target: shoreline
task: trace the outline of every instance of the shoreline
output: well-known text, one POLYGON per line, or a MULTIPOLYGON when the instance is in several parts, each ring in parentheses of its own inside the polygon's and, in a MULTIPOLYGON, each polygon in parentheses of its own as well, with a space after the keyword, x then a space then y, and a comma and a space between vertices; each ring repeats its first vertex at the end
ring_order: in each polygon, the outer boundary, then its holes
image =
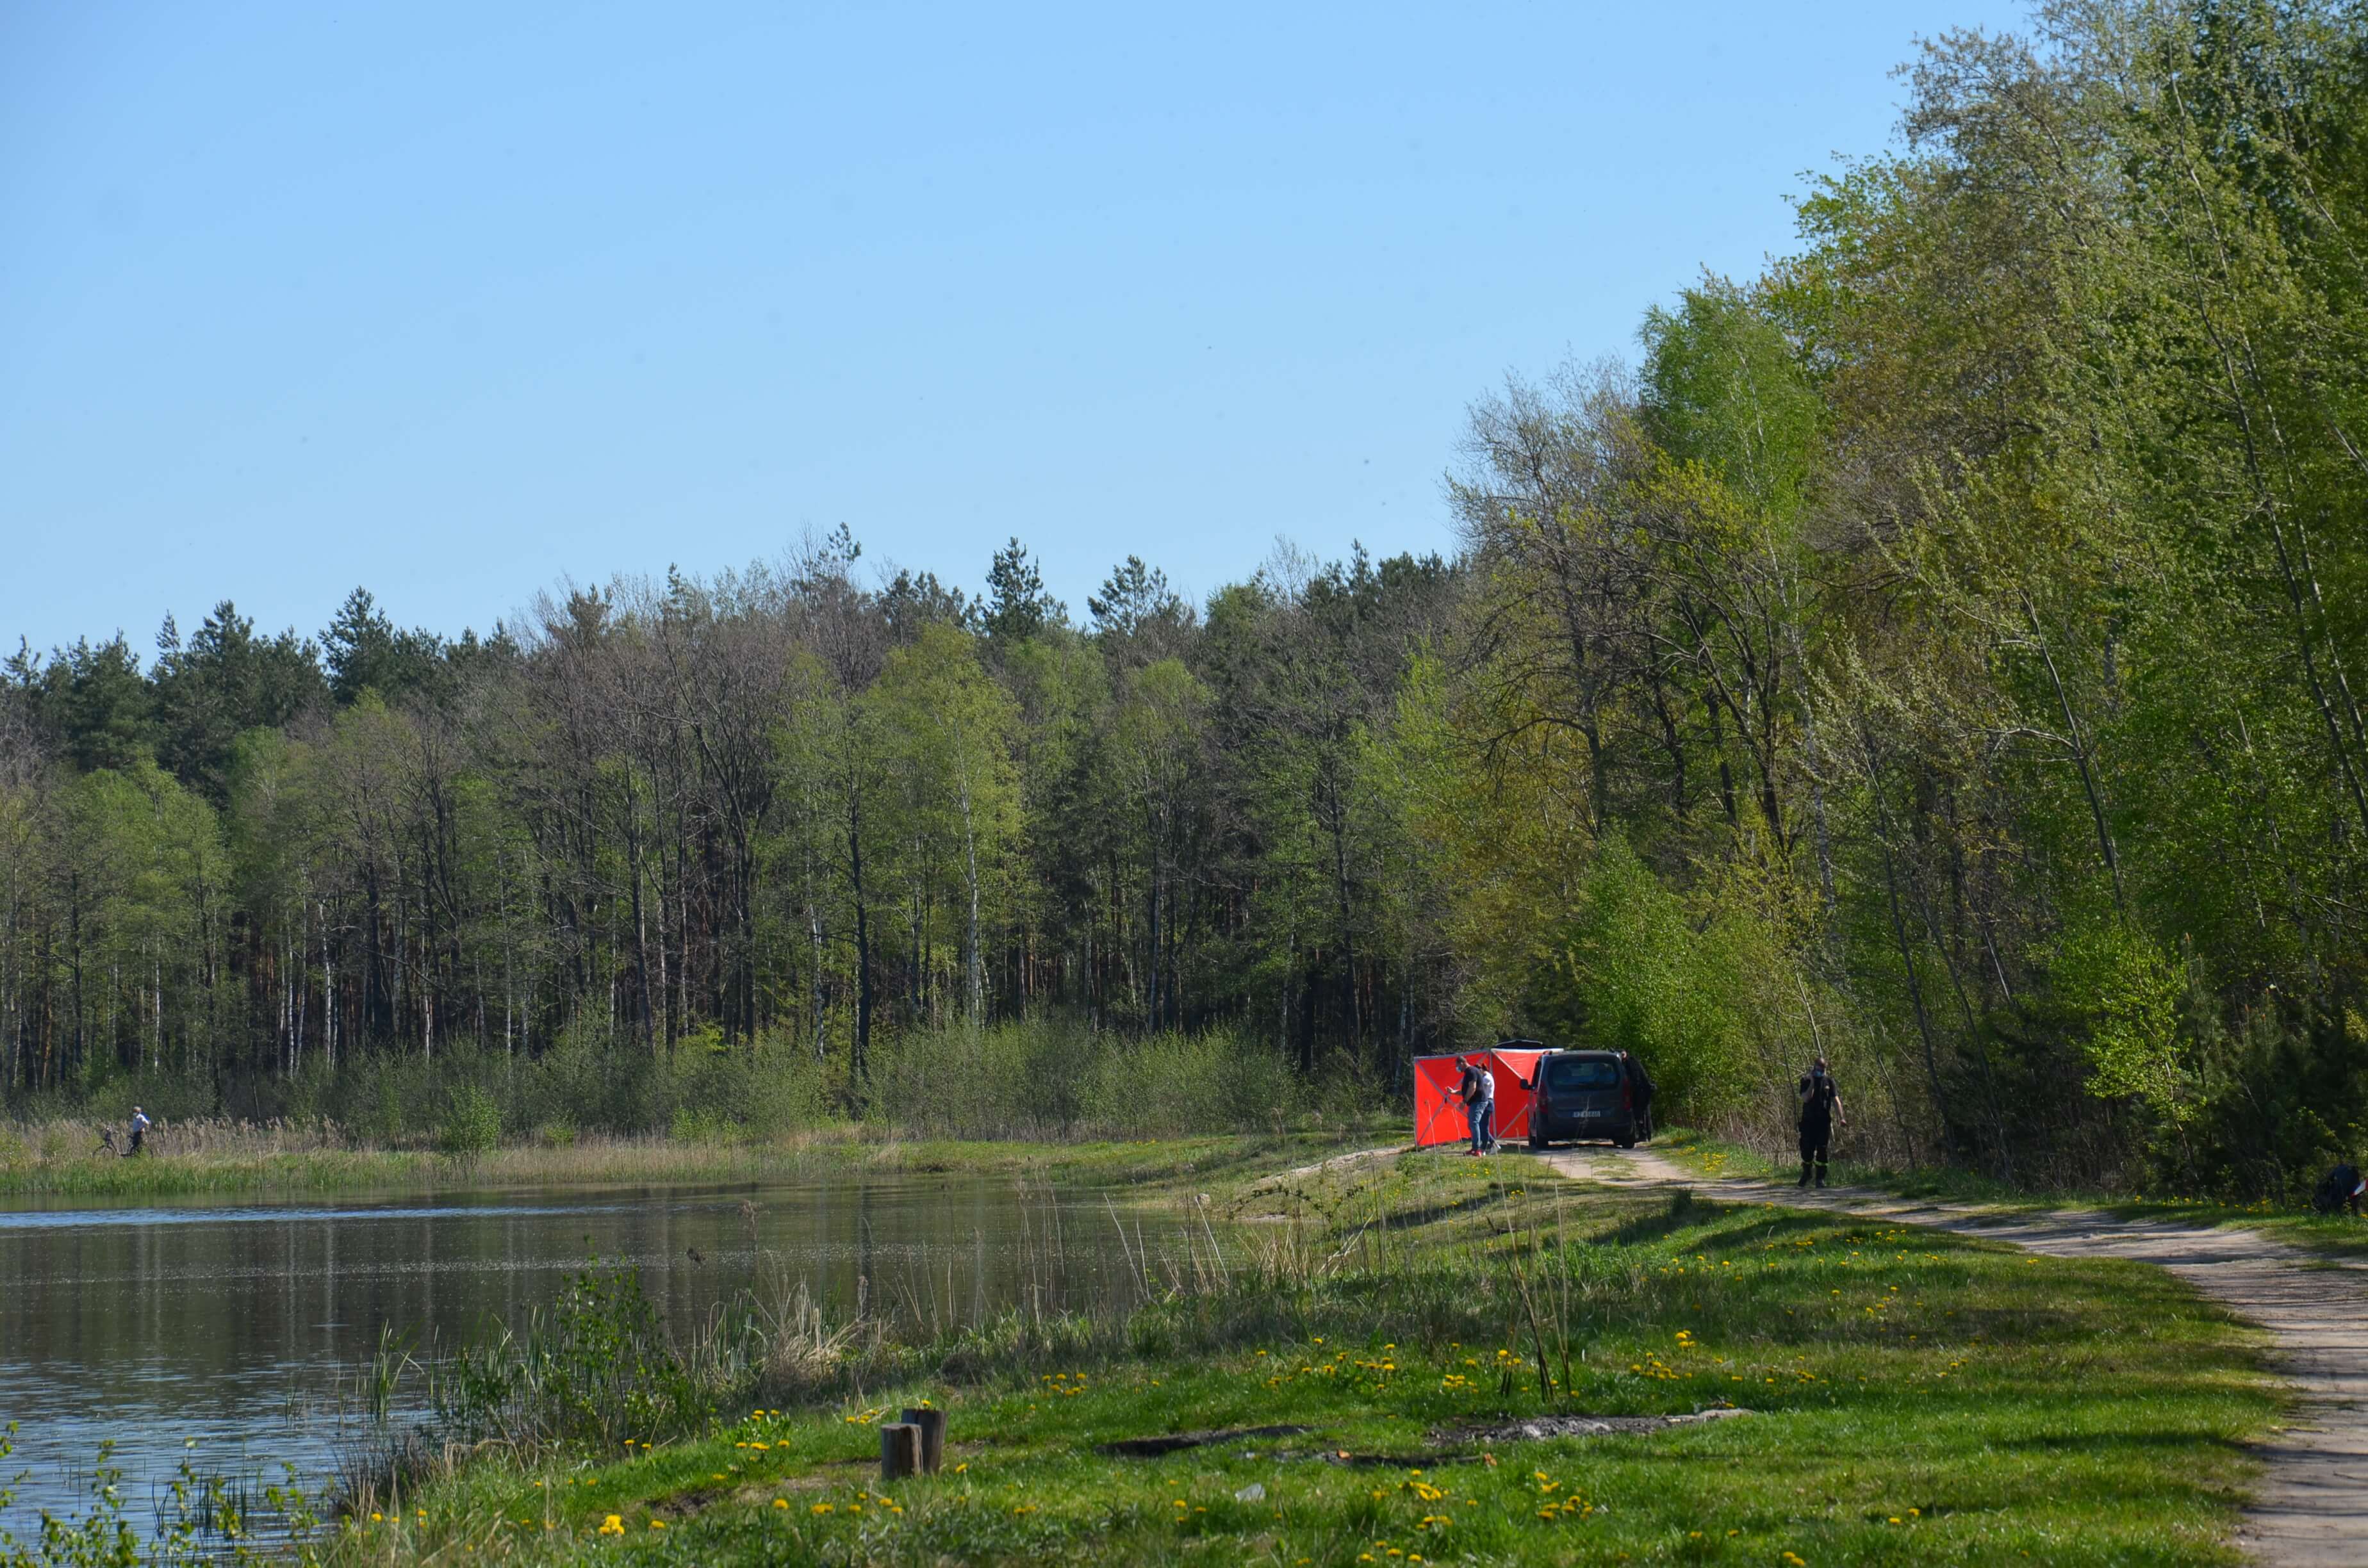
POLYGON ((929 1342, 825 1336, 791 1382, 753 1382, 709 1425, 615 1448, 524 1443, 430 1468, 332 1528, 331 1562, 441 1562, 464 1547, 518 1563, 637 1561, 1274 1561, 1327 1565, 1455 1560, 1894 1562, 1907 1559, 2223 1563, 2257 1466, 2230 1453, 2279 1421, 2284 1395, 2258 1359, 2260 1338, 2155 1267, 2053 1258, 1896 1222, 1605 1186, 1532 1163, 1371 1158, 1349 1165, 1202 1176, 1191 1189, 1230 1218, 1278 1220, 1228 1242, 1227 1268, 1120 1319, 1039 1319, 1024 1312, 929 1342), (878 1480, 879 1423, 926 1401, 950 1412, 946 1471, 890 1484, 878 1480))
POLYGON ((1156 1185, 1197 1176, 1268 1176, 1374 1142, 1374 1136, 1352 1131, 1203 1136, 1158 1141, 918 1139, 850 1122, 750 1143, 692 1142, 666 1137, 584 1136, 565 1144, 514 1143, 474 1154, 372 1147, 269 1147, 271 1140, 303 1137, 249 1128, 218 1133, 214 1145, 185 1152, 152 1151, 129 1158, 102 1154, 16 1156, 0 1142, 0 1199, 50 1198, 98 1199, 217 1196, 485 1190, 517 1187, 768 1183, 826 1176, 948 1174, 1156 1185))

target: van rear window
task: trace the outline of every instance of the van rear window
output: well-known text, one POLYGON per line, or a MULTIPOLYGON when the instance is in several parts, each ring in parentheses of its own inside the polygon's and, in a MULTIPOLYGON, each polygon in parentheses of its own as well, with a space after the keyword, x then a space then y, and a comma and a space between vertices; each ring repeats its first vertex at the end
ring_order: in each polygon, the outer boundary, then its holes
POLYGON ((1549 1064, 1548 1080, 1550 1087, 1560 1089, 1605 1089, 1617 1087, 1620 1082, 1618 1066, 1612 1061, 1567 1058, 1553 1060, 1549 1064))

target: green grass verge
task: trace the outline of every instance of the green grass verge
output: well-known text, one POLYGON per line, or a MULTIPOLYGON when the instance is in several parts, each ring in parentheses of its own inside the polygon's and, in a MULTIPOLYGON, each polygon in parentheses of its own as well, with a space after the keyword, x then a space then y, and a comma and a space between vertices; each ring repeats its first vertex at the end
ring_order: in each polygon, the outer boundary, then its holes
MULTIPOLYGON (((1923 1201, 1976 1206, 2003 1212, 2091 1211, 2120 1219, 2166 1221, 2205 1227, 2251 1229, 2302 1249, 2340 1256, 2368 1256, 2368 1223, 2346 1214, 2328 1216, 2264 1200, 2244 1205, 2208 1199, 2015 1187, 1979 1173, 1953 1168, 1899 1169, 1839 1159, 1832 1165, 1833 1183, 1923 1201)), ((1708 1177, 1789 1182, 1798 1178, 1798 1162, 1780 1162, 1747 1146, 1713 1138, 1690 1130, 1673 1130, 1655 1140, 1654 1151, 1708 1177)))
POLYGON ((417 1150, 336 1149, 274 1152, 245 1147, 129 1159, 85 1154, 0 1158, 0 1194, 104 1199, 256 1194, 456 1190, 527 1187, 763 1182, 853 1174, 957 1173, 1090 1182, 1179 1181, 1196 1176, 1224 1179, 1270 1172, 1402 1135, 1392 1131, 1344 1142, 1340 1133, 1301 1133, 1085 1142, 910 1141, 885 1130, 849 1125, 766 1142, 705 1143, 662 1139, 586 1139, 557 1146, 519 1143, 465 1157, 417 1150))
POLYGON ((709 1436, 627 1454, 487 1455, 333 1530, 326 1554, 345 1562, 1260 1562, 1295 1568, 1372 1562, 2235 1563, 2227 1535, 2254 1467, 2242 1448, 2280 1409, 2255 1336, 2157 1270, 2122 1262, 2037 1259, 1975 1239, 1763 1206, 1727 1206, 1567 1184, 1534 1169, 1411 1155, 1326 1177, 1231 1187, 1218 1206, 1247 1220, 1226 1283, 1163 1301, 1098 1335, 1014 1318, 970 1333, 960 1355, 921 1355, 831 1407, 754 1408, 709 1436), (926 1397, 951 1411, 947 1471, 888 1487, 877 1482, 877 1422, 926 1397), (1552 1412, 1655 1416, 1730 1404, 1752 1415, 1641 1435, 1532 1440, 1473 1436, 1474 1429, 1552 1412), (1280 1425, 1307 1427, 1145 1459, 1109 1457, 1098 1444, 1175 1431, 1280 1425))

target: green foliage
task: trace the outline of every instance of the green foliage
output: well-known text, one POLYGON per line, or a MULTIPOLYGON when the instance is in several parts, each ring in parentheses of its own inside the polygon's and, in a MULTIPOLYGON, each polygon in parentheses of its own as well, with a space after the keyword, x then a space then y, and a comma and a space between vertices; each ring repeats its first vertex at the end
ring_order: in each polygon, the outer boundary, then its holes
POLYGON ((1287 1126, 1298 1121, 1312 1096, 1291 1070, 1291 1064, 1269 1048, 1248 1043, 1231 1032, 1212 1030, 1195 1034, 1168 1034, 1140 1040, 1116 1040, 1078 1063, 1077 1119, 1080 1127, 1106 1136, 1144 1138, 1287 1126))
POLYGON ((1648 1063, 1670 1116, 1713 1117, 1733 1108, 1745 1098, 1761 1060, 1753 1034, 1753 983, 1785 964, 1744 906, 1730 902, 1714 910, 1705 928, 1698 929, 1683 900, 1617 838, 1607 841, 1590 869, 1554 971, 1541 974, 1533 1015, 1558 1023, 1557 1038, 1592 1048, 1629 1051, 1648 1063))
POLYGON ((2277 1419, 2278 1395, 2243 1328, 2157 1270, 2113 1261, 2033 1258, 1968 1237, 1531 1180, 1514 1192, 1459 1162, 1428 1158, 1233 1196, 1261 1221, 1220 1237, 1232 1268, 1190 1272, 1154 1301, 1076 1314, 1019 1310, 939 1330, 877 1324, 807 1329, 798 1381, 753 1377, 716 1426, 632 1457, 486 1447, 481 1460, 408 1493, 403 1514, 352 1538, 353 1561, 438 1561, 496 1549, 521 1562, 1053 1561, 1103 1563, 1254 1558, 1559 1563, 1626 1558, 1879 1565, 1918 1561, 2221 1564, 2243 1488, 2228 1450, 2277 1419), (1570 1410, 1651 1418, 1730 1405, 1749 1414, 1588 1444, 1508 1435, 1483 1443, 1497 1463, 1450 1463, 1440 1437, 1570 1410), (947 1410, 955 1452, 941 1474, 882 1485, 871 1472, 878 1419, 925 1399, 947 1410), (1145 1462, 1096 1450, 1115 1437, 1276 1425, 1304 1428, 1145 1462), (1278 1462, 1278 1454, 1391 1455, 1407 1468, 1278 1462), (2100 1380, 2086 1346, 2112 1342, 2116 1376, 2100 1380))
POLYGON ((2178 966, 2141 934, 2109 924, 2075 931, 2065 938, 2053 957, 2053 976, 2056 997, 2082 1029, 2081 1046, 2090 1067, 2089 1092, 2103 1097, 2134 1096, 2175 1122, 2192 1113, 2183 1095, 2178 1012, 2186 982, 2178 966))
POLYGON ((674 1141, 691 1145, 727 1143, 734 1141, 738 1130, 734 1122, 720 1110, 696 1108, 678 1105, 674 1113, 669 1132, 674 1141))
POLYGON ((1818 181, 1801 205, 1800 250, 1755 279, 1704 278, 1643 323, 1641 365, 1575 367, 1480 402, 1451 492, 1462 553, 1317 562, 1289 549, 1195 607, 1128 555, 1073 626, 1018 540, 992 553, 983 601, 912 571, 868 588, 843 528, 779 567, 612 584, 541 606, 524 642, 406 632, 358 590, 316 641, 259 638, 228 603, 146 671, 122 639, 6 660, 0 699, 0 1087, 14 1108, 179 1078, 218 1115, 324 1114, 390 1142, 432 1139, 453 1085, 482 1085, 509 1124, 757 1138, 831 1110, 975 1127, 1195 1126, 1266 1112, 1271 1063, 1397 1084, 1406 1057, 1516 1030, 1627 1044, 1648 1057, 1680 1110, 1767 1142, 1782 1137, 1797 1063, 1826 1050, 1885 1159, 1956 1161, 2002 1179, 2087 1185, 2159 1179, 2266 1193, 2368 1123, 2368 1079, 2354 1072, 2368 1007, 2368 183, 2359 158, 2368 18, 2334 3, 2192 4, 2047 9, 2032 38, 1946 33, 1918 54, 1898 144, 1818 181), (1094 1042, 1055 1068, 1008 1025, 1073 1019, 1094 1042), (1258 1043, 1212 1067, 1212 1031, 1258 1043))
POLYGON ((1798 506, 1813 474, 1827 412, 1809 381, 1800 357, 1776 320, 1749 292, 1722 278, 1683 291, 1678 310, 1650 309, 1640 334, 1646 351, 1644 410, 1658 444, 1674 458, 1701 463, 1756 505, 1784 515, 1798 506))
POLYGON ((517 1447, 571 1441, 608 1450, 628 1437, 652 1442, 696 1431, 713 1418, 723 1374, 676 1344, 643 1286, 638 1268, 594 1261, 569 1281, 547 1313, 537 1312, 521 1337, 503 1332, 464 1346, 431 1374, 429 1396, 440 1432, 470 1442, 495 1439, 517 1447))
POLYGON ((875 1069, 872 1117, 916 1132, 959 1137, 1167 1137, 1296 1124, 1310 1113, 1316 1094, 1275 1051, 1225 1030, 1163 1034, 1139 1040, 1052 1020, 975 1030, 953 1028, 904 1038, 883 1052, 875 1069))
MULTIPOLYGON (((154 1521, 145 1532, 133 1524, 126 1501, 126 1473, 115 1459, 115 1438, 100 1441, 87 1479, 88 1511, 60 1516, 43 1510, 38 1533, 28 1540, 0 1528, 0 1568, 192 1568, 226 1560, 247 1561, 255 1555, 256 1537, 277 1537, 291 1561, 310 1564, 320 1561, 313 1533, 320 1523, 313 1501, 297 1483, 292 1465, 288 1483, 252 1489, 218 1475, 201 1474, 194 1457, 185 1454, 159 1488, 152 1479, 143 1487, 152 1494, 144 1513, 154 1521)), ((0 1434, 0 1466, 10 1458, 17 1425, 11 1421, 0 1434)), ((9 1486, 0 1483, 0 1510, 6 1510, 13 1497, 9 1486)))
POLYGON ((501 1112, 493 1096, 478 1085, 465 1082, 450 1091, 446 1113, 438 1132, 437 1144, 443 1153, 458 1155, 482 1154, 498 1145, 502 1130, 501 1112))

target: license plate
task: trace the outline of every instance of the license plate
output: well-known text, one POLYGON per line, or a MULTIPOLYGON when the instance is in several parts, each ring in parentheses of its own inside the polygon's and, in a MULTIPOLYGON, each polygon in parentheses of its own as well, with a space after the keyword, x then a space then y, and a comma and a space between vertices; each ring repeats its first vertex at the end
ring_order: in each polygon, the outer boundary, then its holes
POLYGON ((1584 1109, 1576 1113, 1582 1118, 1595 1118, 1603 1115, 1602 1111, 1592 1109, 1584 1109))

